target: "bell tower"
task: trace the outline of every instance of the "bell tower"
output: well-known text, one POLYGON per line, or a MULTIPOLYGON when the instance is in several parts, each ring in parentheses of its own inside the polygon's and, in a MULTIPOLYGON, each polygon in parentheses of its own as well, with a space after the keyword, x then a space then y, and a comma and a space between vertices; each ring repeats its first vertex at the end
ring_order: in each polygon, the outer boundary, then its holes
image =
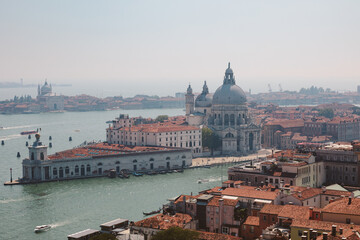
POLYGON ((187 94, 185 95, 186 99, 186 115, 190 115, 190 114, 194 113, 194 96, 190 83, 187 89, 187 94))

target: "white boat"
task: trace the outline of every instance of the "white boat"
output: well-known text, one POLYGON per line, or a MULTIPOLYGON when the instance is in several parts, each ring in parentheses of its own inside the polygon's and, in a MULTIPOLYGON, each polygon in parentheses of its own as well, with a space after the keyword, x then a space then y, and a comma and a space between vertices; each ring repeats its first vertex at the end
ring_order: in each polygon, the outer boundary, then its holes
POLYGON ((43 225, 39 226, 36 226, 34 230, 35 233, 37 233, 49 230, 51 227, 51 225, 43 225))
POLYGON ((205 183, 209 182, 209 180, 207 179, 199 179, 198 182, 198 184, 205 183))

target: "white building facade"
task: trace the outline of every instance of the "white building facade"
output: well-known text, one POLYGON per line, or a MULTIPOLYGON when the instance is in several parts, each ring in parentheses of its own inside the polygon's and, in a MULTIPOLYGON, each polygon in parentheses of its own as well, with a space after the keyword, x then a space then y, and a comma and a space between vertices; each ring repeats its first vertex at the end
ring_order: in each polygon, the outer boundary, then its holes
POLYGON ((108 143, 115 144, 120 144, 138 146, 153 146, 172 147, 187 148, 192 150, 193 155, 198 155, 202 153, 202 133, 200 127, 185 125, 174 122, 155 123, 134 125, 134 119, 122 114, 119 118, 116 118, 106 131, 106 138, 108 143))
POLYGON ((260 149, 261 136, 260 133, 260 127, 253 123, 248 111, 246 95, 242 89, 235 84, 235 77, 229 63, 228 67, 225 72, 223 83, 215 92, 212 97, 205 82, 202 93, 193 101, 194 97, 190 84, 187 90, 186 99, 186 117, 188 124, 196 126, 205 125, 214 131, 222 140, 222 153, 224 154, 245 155, 256 152, 260 149))
POLYGON ((37 134, 37 139, 29 149, 29 158, 24 159, 22 163, 23 169, 23 181, 28 182, 36 182, 56 180, 106 176, 110 170, 114 170, 118 173, 123 170, 144 172, 148 171, 177 169, 190 166, 192 162, 192 154, 189 149, 154 147, 130 147, 114 144, 100 143, 79 148, 63 151, 50 156, 47 155, 47 147, 40 142, 40 136, 37 134))

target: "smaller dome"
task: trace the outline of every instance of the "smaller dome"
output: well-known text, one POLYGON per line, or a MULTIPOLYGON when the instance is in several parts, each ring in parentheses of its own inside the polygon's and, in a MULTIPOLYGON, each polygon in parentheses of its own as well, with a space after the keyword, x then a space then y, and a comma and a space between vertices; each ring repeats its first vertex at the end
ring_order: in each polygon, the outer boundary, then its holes
POLYGON ((211 107, 212 105, 212 98, 211 94, 202 94, 198 95, 195 101, 195 107, 211 107))

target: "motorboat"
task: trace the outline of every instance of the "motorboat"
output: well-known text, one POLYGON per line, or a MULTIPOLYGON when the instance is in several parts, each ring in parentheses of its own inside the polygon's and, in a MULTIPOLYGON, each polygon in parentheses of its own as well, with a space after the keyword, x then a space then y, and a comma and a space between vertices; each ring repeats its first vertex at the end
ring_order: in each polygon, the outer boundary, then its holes
POLYGON ((39 225, 41 226, 36 226, 34 230, 35 233, 43 232, 49 230, 51 227, 51 225, 39 225))
POLYGON ((161 208, 158 210, 157 210, 149 212, 143 212, 143 215, 146 216, 147 216, 159 213, 161 212, 161 208))
POLYGON ((35 134, 39 132, 34 130, 32 131, 24 131, 19 134, 23 135, 26 135, 35 134))
POLYGON ((133 171, 133 175, 137 177, 139 176, 143 176, 143 174, 142 173, 134 172, 133 171))
POLYGON ((206 183, 210 181, 207 179, 200 179, 197 181, 199 183, 197 184, 206 183))

